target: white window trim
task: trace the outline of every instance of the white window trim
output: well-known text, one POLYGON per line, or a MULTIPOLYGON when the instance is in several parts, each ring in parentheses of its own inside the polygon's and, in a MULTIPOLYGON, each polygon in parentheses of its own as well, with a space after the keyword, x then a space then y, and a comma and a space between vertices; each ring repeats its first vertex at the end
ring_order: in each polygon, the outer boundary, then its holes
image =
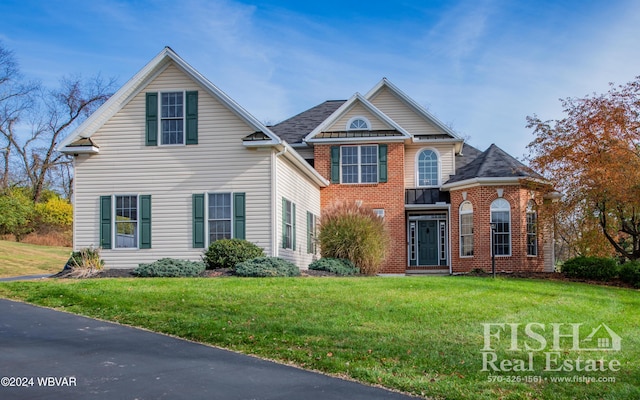
POLYGON ((423 147, 416 152, 414 164, 415 168, 415 184, 416 188, 439 188, 442 184, 442 179, 441 181, 442 173, 442 158, 440 152, 436 148, 430 147, 423 147), (421 153, 426 150, 430 150, 434 152, 437 158, 437 185, 420 185, 420 181, 419 160, 421 153))
POLYGON ((363 116, 355 116, 351 118, 350 118, 347 123, 345 129, 346 127, 346 131, 352 131, 367 130, 371 130, 371 124, 368 118, 367 118, 363 116), (366 124, 366 129, 351 129, 350 127, 353 122, 359 119, 363 120, 366 124))
POLYGON ((375 214, 380 218, 384 220, 385 216, 385 209, 383 208, 374 208, 376 209, 372 209, 375 214))
MULTIPOLYGON (((502 255, 495 254, 495 257, 511 257, 513 252, 512 233, 512 221, 511 204, 506 199, 502 198, 498 198, 493 201, 490 205, 490 222, 493 223, 493 215, 492 215, 494 211, 499 212, 503 212, 507 211, 509 214, 509 230, 508 234, 509 250, 509 254, 500 254, 502 255), (508 204, 510 208, 498 208, 494 209, 493 204, 498 200, 502 200, 508 204)), ((490 241, 493 249, 493 239, 494 235, 492 231, 490 241)))
POLYGON ((174 90, 167 90, 159 91, 158 94, 158 146, 175 147, 186 146, 186 108, 186 90, 180 89, 174 90), (163 144, 162 117, 162 94, 171 93, 179 93, 181 92, 183 96, 183 137, 182 143, 170 144, 163 144))
POLYGON ((340 146, 339 164, 340 172, 340 184, 351 185, 369 185, 376 184, 380 183, 380 175, 379 171, 380 167, 379 152, 379 146, 376 144, 364 144, 360 145, 348 145, 340 146), (357 163, 358 169, 358 182, 351 182, 347 183, 343 182, 343 164, 342 149, 347 147, 354 147, 358 148, 358 159, 357 163), (363 147, 376 147, 376 178, 377 178, 375 182, 362 182, 362 172, 361 149, 363 147))
POLYGON ((140 202, 139 200, 140 194, 130 193, 122 193, 118 194, 111 195, 112 209, 112 221, 113 226, 112 233, 112 244, 111 249, 117 251, 130 251, 139 250, 139 246, 140 224, 140 202), (127 196, 136 196, 136 213, 137 217, 136 222, 135 247, 117 247, 117 222, 116 197, 124 197, 127 196))
POLYGON ((285 203, 287 203, 291 206, 290 211, 291 219, 289 225, 285 220, 286 210, 283 206, 282 215, 283 223, 285 231, 282 234, 283 239, 288 227, 290 227, 291 234, 289 238, 289 246, 285 248, 285 243, 282 243, 282 250, 289 250, 294 251, 293 246, 294 232, 293 228, 295 215, 294 216, 293 210, 294 202, 283 196, 285 203))
POLYGON ((234 238, 234 204, 234 192, 218 191, 211 191, 209 192, 205 192, 205 226, 206 248, 208 248, 212 242, 210 240, 210 231, 209 224, 210 220, 209 216, 209 194, 230 194, 231 216, 231 238, 234 238))
POLYGON ((475 244, 473 219, 473 215, 475 211, 471 202, 465 199, 460 205, 458 214, 459 218, 459 253, 460 258, 473 258, 475 254, 475 244), (473 241, 473 245, 472 250, 474 254, 470 255, 463 255, 463 243, 462 236, 463 238, 462 229, 462 219, 463 215, 469 215, 469 213, 472 217, 472 231, 470 235, 464 235, 471 237, 473 241), (470 211, 462 211, 462 206, 466 203, 471 204, 472 210, 470 211))

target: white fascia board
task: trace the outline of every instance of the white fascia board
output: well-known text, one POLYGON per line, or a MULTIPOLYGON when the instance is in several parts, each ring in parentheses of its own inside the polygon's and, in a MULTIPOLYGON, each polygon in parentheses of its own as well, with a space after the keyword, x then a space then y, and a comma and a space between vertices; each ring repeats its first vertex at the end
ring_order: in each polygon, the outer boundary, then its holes
POLYGON ((267 140, 247 141, 243 141, 243 145, 248 148, 254 148, 271 147, 276 145, 281 144, 281 141, 276 141, 272 139, 271 140, 267 140))
POLYGON ((58 149, 60 150, 57 150, 67 155, 80 154, 98 154, 99 152, 99 148, 95 146, 66 146, 58 149))
POLYGON ((404 102, 418 113, 447 133, 458 139, 463 139, 427 110, 393 84, 386 78, 384 78, 364 96, 368 100, 378 92, 381 88, 386 86, 388 88, 404 102))
POLYGON ((454 189, 458 190, 463 189, 479 186, 502 185, 518 185, 523 180, 532 180, 527 178, 521 177, 496 177, 494 178, 473 178, 449 184, 445 184, 441 186, 441 190, 445 191, 454 189))

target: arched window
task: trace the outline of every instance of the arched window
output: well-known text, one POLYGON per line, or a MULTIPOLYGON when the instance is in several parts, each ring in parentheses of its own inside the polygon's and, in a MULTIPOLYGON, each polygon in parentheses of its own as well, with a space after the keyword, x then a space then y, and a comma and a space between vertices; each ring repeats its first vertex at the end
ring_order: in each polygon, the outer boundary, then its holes
POLYGON ((417 160, 418 180, 418 187, 431 186, 438 186, 439 182, 438 160, 438 156, 436 152, 430 149, 426 149, 419 152, 417 160))
POLYGON ((358 116, 359 117, 354 117, 349 120, 347 124, 347 130, 370 130, 370 124, 368 120, 364 117, 358 116))
POLYGON ((538 256, 537 230, 537 208, 536 204, 533 200, 529 200, 527 205, 526 216, 527 242, 527 256, 538 256))
POLYGON ((474 251, 473 228, 473 207, 470 201, 464 201, 460 206, 459 212, 460 226, 460 257, 469 257, 473 256, 474 251))
POLYGON ((498 256, 511 256, 510 210, 510 205, 508 201, 502 198, 498 198, 492 202, 490 207, 491 215, 491 223, 495 225, 495 230, 493 233, 493 240, 492 242, 494 254, 498 256))

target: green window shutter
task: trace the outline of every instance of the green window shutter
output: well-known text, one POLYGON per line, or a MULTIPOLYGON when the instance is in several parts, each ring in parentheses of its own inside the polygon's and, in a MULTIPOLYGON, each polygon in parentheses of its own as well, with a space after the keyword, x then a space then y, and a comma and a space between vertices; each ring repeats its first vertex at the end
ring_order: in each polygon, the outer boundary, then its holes
POLYGON ((158 146, 158 93, 150 92, 146 94, 146 118, 145 141, 146 146, 158 146))
POLYGON ((103 249, 111 249, 112 245, 112 226, 111 222, 112 216, 111 210, 112 206, 112 196, 100 196, 100 247, 103 249))
POLYGON ((388 146, 385 144, 381 144, 378 146, 379 176, 379 182, 387 182, 388 176, 387 169, 387 158, 388 146))
POLYGON ((307 253, 313 253, 313 245, 312 241, 313 239, 312 235, 313 223, 313 215, 309 212, 307 210, 306 216, 307 214, 307 253))
POLYGON ((246 220, 245 193, 234 193, 234 207, 233 205, 234 218, 233 225, 234 223, 234 238, 241 239, 245 239, 246 233, 246 220))
POLYGON ((198 91, 186 91, 186 138, 185 143, 188 145, 193 145, 198 144, 198 91))
POLYGON ((331 154, 331 183, 340 183, 340 146, 332 146, 330 150, 331 154))
POLYGON ((287 243, 286 238, 286 200, 283 196, 282 201, 282 247, 285 248, 287 243))
POLYGON ((140 228, 139 249, 151 249, 151 195, 139 195, 140 219, 140 228))
POLYGON ((292 248, 295 252, 296 248, 296 207, 294 203, 292 203, 292 248))
POLYGON ((193 228, 193 248, 205 248, 205 199, 204 194, 192 194, 192 206, 193 228))

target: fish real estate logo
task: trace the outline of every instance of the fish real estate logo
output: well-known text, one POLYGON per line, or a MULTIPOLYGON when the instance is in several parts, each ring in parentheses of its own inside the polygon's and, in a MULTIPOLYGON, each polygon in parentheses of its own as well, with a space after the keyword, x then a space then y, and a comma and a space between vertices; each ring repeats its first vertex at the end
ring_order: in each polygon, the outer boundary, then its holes
POLYGON ((604 323, 594 327, 587 326, 583 323, 531 323, 482 323, 484 344, 481 351, 482 361, 482 371, 492 373, 499 372, 511 374, 515 372, 618 372, 622 364, 614 356, 622 349, 622 338, 612 329, 604 323))

